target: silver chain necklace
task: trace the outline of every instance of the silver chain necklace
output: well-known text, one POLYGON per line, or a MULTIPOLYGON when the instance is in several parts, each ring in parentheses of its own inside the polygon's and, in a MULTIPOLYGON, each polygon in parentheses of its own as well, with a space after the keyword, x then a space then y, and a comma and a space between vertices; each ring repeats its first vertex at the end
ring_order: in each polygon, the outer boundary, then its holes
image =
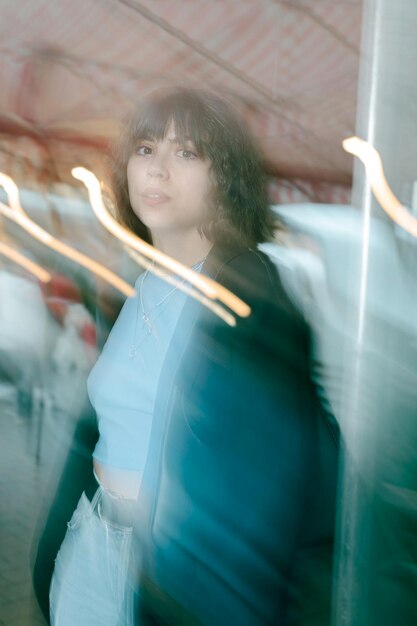
MULTIPOLYGON (((156 304, 147 312, 145 310, 143 298, 144 285, 146 278, 150 270, 146 270, 142 279, 139 291, 139 298, 137 314, 135 320, 134 338, 132 346, 129 351, 129 356, 132 360, 137 356, 138 350, 138 345, 136 344, 137 330, 137 324, 139 316, 139 306, 142 319, 148 336, 153 333, 154 327, 150 315, 154 312, 166 302, 174 292, 178 290, 180 285, 187 281, 185 278, 181 279, 178 284, 174 287, 156 304)), ((206 259, 205 256, 202 260, 191 266, 191 269, 197 272, 200 271, 206 259)))

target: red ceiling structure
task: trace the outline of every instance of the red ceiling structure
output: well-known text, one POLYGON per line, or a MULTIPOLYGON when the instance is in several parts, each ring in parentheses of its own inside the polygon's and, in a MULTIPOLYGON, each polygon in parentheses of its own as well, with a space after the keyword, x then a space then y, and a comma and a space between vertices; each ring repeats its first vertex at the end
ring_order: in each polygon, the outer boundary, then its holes
POLYGON ((116 134, 119 120, 125 116, 140 97, 160 85, 188 84, 208 87, 233 100, 247 119, 262 145, 268 170, 275 180, 271 188, 278 200, 297 198, 296 190, 313 200, 342 201, 348 197, 351 180, 352 159, 341 149, 342 138, 354 133, 362 1, 357 0, 91 0, 2 0, 0 8, 0 68, 2 88, 0 92, 0 167, 20 181, 24 178, 46 182, 71 181, 70 168, 80 163, 100 173, 107 144, 116 134))

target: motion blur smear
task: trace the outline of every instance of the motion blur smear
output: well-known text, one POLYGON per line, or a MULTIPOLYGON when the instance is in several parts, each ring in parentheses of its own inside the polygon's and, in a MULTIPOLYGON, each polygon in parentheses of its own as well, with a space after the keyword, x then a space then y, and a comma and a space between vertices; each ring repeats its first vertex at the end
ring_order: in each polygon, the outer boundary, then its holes
MULTIPOLYGON (((18 184, 22 207, 32 221, 59 241, 93 259, 133 286, 141 270, 119 241, 104 229, 93 214, 85 188, 70 175, 72 167, 85 166, 102 180, 105 199, 112 211, 107 164, 110 142, 116 137, 120 123, 138 99, 158 87, 174 84, 208 87, 233 102, 262 144, 270 204, 278 222, 274 241, 261 246, 278 268, 286 293, 311 330, 311 375, 329 425, 340 434, 342 457, 339 475, 327 476, 329 486, 338 483, 335 561, 331 582, 324 575, 323 561, 306 574, 313 597, 323 585, 332 585, 332 626, 414 626, 417 622, 417 293, 417 240, 387 215, 375 199, 362 164, 342 149, 342 140, 356 134, 379 150, 389 185, 411 216, 417 217, 417 121, 416 117, 417 5, 413 0, 275 0, 205 2, 198 0, 96 2, 32 0, 2 0, 0 11, 2 89, 0 93, 0 169, 18 184)), ((97 436, 95 418, 86 394, 86 381, 126 297, 85 267, 45 246, 0 212, 0 625, 46 625, 49 583, 55 557, 80 494, 97 436)), ((299 597, 292 624, 324 626, 302 610, 306 599, 299 597)), ((8 195, 0 187, 0 202, 9 207, 8 195)), ((268 486, 261 485, 258 496, 269 496, 268 486)), ((127 577, 135 585, 135 571, 127 577)), ((183 591, 187 581, 177 580, 183 591)))

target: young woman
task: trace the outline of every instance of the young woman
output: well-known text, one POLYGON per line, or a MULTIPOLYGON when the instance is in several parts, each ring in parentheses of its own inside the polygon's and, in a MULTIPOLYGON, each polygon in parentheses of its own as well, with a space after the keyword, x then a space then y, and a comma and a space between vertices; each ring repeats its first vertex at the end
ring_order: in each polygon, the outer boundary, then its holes
MULTIPOLYGON (((323 562, 323 547, 331 545, 336 467, 336 445, 318 410, 309 376, 306 328, 284 293, 276 270, 255 245, 272 235, 259 153, 233 108, 212 94, 193 90, 158 91, 141 106, 126 129, 114 156, 114 189, 120 220, 157 248, 229 288, 251 306, 251 315, 231 328, 201 304, 147 271, 137 279, 137 296, 127 300, 88 382, 89 395, 97 414, 100 436, 93 455, 95 482, 84 493, 70 523, 57 559, 51 589, 51 622, 57 626, 89 624, 274 624, 295 623, 310 612, 325 624, 328 606, 320 613, 308 582, 326 579, 312 565, 323 562), (297 592, 303 579, 302 596, 297 592)), ((328 590, 320 595, 329 600, 328 590)))

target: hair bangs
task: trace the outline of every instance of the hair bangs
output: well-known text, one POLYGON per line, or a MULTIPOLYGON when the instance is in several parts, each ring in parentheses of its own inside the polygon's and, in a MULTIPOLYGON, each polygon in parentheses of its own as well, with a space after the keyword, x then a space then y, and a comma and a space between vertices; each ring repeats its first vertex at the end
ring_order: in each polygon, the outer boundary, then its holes
POLYGON ((189 141, 193 144, 198 154, 205 159, 207 155, 207 148, 210 139, 207 126, 207 112, 201 110, 195 103, 190 101, 181 93, 167 94, 165 98, 150 100, 133 121, 130 136, 131 152, 133 152, 135 143, 139 140, 146 139, 159 141, 164 140, 171 122, 173 123, 177 140, 182 143, 189 141))

